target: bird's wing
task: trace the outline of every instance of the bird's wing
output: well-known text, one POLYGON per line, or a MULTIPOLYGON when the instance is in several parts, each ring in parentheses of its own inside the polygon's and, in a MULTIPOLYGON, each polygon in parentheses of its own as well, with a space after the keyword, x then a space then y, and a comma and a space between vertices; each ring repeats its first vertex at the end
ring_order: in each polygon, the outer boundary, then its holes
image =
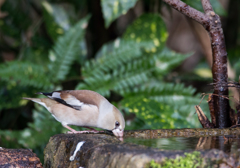
POLYGON ((42 94, 60 103, 68 106, 73 108, 80 111, 83 105, 88 105, 95 106, 98 108, 99 105, 101 100, 107 100, 99 94, 95 92, 87 90, 63 90, 61 91, 56 91, 49 93, 40 92, 37 94, 42 94))
POLYGON ((60 103, 75 109, 77 110, 81 110, 81 107, 85 104, 79 100, 75 97, 70 94, 68 94, 64 92, 59 91, 55 91, 50 93, 39 92, 38 94, 42 94, 48 97, 49 98, 54 100, 60 103))
POLYGON ((61 93, 61 97, 62 97, 69 94, 73 96, 78 100, 84 103, 84 104, 93 105, 97 106, 99 109, 99 106, 102 100, 103 101, 108 101, 105 98, 96 92, 88 90, 65 90, 67 91, 62 91, 61 93))

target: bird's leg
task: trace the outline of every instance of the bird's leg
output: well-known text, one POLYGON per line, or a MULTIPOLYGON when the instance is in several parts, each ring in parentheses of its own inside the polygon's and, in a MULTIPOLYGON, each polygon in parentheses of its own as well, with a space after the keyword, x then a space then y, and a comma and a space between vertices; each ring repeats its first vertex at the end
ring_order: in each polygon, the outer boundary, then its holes
POLYGON ((62 123, 62 126, 70 130, 72 132, 67 132, 70 133, 76 133, 78 132, 67 125, 63 125, 62 123))
MULTIPOLYGON (((77 131, 73 129, 67 125, 63 125, 62 123, 62 126, 70 130, 71 131, 66 132, 70 134, 83 133, 88 133, 93 132, 91 133, 96 133, 101 132, 94 129, 89 130, 91 131, 77 131)), ((87 128, 89 128, 88 126, 87 128)))
POLYGON ((85 126, 83 127, 91 130, 93 130, 89 132, 96 132, 94 133, 103 132, 105 131, 98 131, 93 128, 85 126))

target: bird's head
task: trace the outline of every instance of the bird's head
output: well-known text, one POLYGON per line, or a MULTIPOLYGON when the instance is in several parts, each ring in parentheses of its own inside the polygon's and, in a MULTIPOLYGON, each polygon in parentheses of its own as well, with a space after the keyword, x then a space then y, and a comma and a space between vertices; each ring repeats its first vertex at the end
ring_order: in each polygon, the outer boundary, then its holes
POLYGON ((114 135, 118 137, 123 137, 124 134, 125 122, 124 118, 122 114, 116 107, 112 105, 111 108, 105 109, 104 110, 105 113, 99 118, 100 124, 99 124, 101 128, 106 129, 113 132, 114 135))
POLYGON ((115 136, 119 137, 123 137, 125 125, 125 121, 122 114, 121 113, 114 105, 113 110, 114 112, 112 113, 116 116, 114 117, 115 119, 113 124, 112 122, 113 127, 112 125, 113 128, 112 131, 115 136))

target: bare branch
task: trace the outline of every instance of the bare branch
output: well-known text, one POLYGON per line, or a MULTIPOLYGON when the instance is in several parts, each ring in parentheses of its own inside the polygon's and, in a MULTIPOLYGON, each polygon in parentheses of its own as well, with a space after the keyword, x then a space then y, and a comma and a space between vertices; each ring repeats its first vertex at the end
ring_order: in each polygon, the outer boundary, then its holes
POLYGON ((173 8, 187 16, 203 25, 206 28, 207 27, 209 23, 208 18, 205 14, 191 7, 185 3, 180 0, 163 0, 164 2, 168 4, 173 8))
POLYGON ((202 5, 205 13, 208 14, 211 12, 213 12, 213 9, 209 0, 201 0, 202 5))
POLYGON ((213 58, 213 62, 212 69, 214 87, 213 102, 216 121, 216 128, 225 128, 231 126, 229 100, 222 97, 223 96, 228 95, 228 86, 227 63, 227 55, 223 32, 220 17, 214 12, 209 0, 201 0, 202 4, 205 14, 200 12, 184 3, 180 0, 162 0, 173 8, 185 15, 193 19, 203 25, 210 35, 213 58))
POLYGON ((200 106, 196 105, 195 107, 197 115, 198 115, 198 118, 203 128, 214 128, 214 125, 211 123, 202 110, 200 106))

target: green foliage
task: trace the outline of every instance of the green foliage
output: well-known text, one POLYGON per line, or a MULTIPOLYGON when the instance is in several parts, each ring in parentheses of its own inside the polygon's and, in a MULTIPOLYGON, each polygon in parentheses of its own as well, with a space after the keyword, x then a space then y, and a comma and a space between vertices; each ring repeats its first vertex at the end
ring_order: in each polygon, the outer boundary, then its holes
POLYGON ((192 87, 185 88, 183 84, 178 84, 159 82, 155 82, 157 83, 152 83, 143 85, 138 89, 133 90, 135 91, 124 95, 124 99, 121 102, 122 106, 127 108, 123 108, 128 112, 132 112, 135 113, 137 117, 146 122, 142 125, 138 125, 139 129, 141 127, 150 129, 171 128, 197 127, 199 127, 199 123, 196 117, 193 117, 195 110, 193 104, 198 104, 199 100, 199 96, 192 96, 195 91, 192 87))
POLYGON ((51 70, 50 73, 51 78, 52 76, 52 80, 57 81, 65 79, 65 78, 69 71, 70 67, 72 63, 77 57, 78 56, 81 43, 83 43, 83 40, 88 21, 90 17, 91 16, 87 16, 70 29, 64 36, 60 36, 52 50, 51 50, 49 55, 51 62, 49 66, 51 70))
POLYGON ((59 37, 57 36, 64 34, 71 26, 69 22, 69 18, 66 12, 60 5, 56 4, 51 4, 46 1, 43 1, 42 4, 44 10, 42 11, 44 12, 43 15, 45 20, 46 26, 48 33, 55 42, 57 38, 59 37))
POLYGON ((34 64, 29 62, 13 61, 12 61, 4 64, 0 65, 0 72, 1 80, 8 82, 8 86, 6 86, 10 89, 15 86, 17 85, 22 86, 30 86, 38 88, 43 88, 45 89, 50 87, 51 85, 50 80, 45 76, 46 72, 46 70, 43 66, 34 64))
MULTIPOLYGON (((157 129, 162 128, 160 129, 170 128, 174 128, 174 122, 176 122, 175 118, 171 118, 171 114, 173 113, 174 109, 170 106, 162 103, 158 103, 157 101, 147 98, 144 96, 138 96, 136 97, 130 97, 132 98, 127 97, 122 104, 126 112, 135 113, 138 119, 139 119, 145 122, 141 124, 136 125, 138 129, 157 129), (130 99, 132 101, 126 101, 130 99)), ((135 122, 134 125, 130 125, 129 127, 135 127, 135 122)))
POLYGON ((179 156, 178 156, 174 159, 165 159, 162 164, 157 163, 153 160, 150 162, 148 167, 151 168, 203 168, 205 165, 204 160, 205 159, 201 158, 201 154, 202 153, 195 151, 191 153, 184 153, 185 157, 179 156))
POLYGON ((23 105, 21 99, 21 97, 26 97, 28 93, 30 95, 34 94, 32 92, 36 93, 38 88, 39 89, 48 89, 53 87, 48 77, 46 77, 47 70, 44 66, 33 64, 35 63, 20 61, 12 61, 4 64, 0 64, 0 74, 1 78, 0 87, 0 99, 1 103, 0 106, 0 110, 2 109, 15 108, 23 105))
POLYGON ((43 159, 43 155, 42 151, 44 150, 45 145, 48 141, 50 137, 56 134, 62 133, 65 131, 66 133, 66 129, 64 129, 58 121, 57 123, 53 117, 52 117, 48 111, 47 111, 42 107, 38 105, 36 105, 37 110, 33 110, 33 123, 29 123, 28 125, 29 127, 23 130, 19 131, 1 131, 0 129, 0 137, 4 137, 1 139, 8 144, 4 143, 5 147, 12 147, 12 143, 15 144, 16 148, 26 148, 35 149, 34 152, 36 152, 40 157, 42 161, 43 159))
POLYGON ((196 90, 190 87, 185 88, 183 84, 164 83, 162 77, 168 74, 170 70, 179 65, 179 64, 191 54, 178 54, 163 47, 166 40, 166 33, 165 26, 161 26, 163 23, 162 19, 158 16, 151 14, 146 14, 137 19, 128 29, 124 35, 124 40, 117 39, 115 42, 104 45, 97 55, 97 58, 85 63, 82 69, 83 82, 79 83, 76 89, 86 89, 93 90, 105 96, 110 96, 110 91, 114 91, 124 97, 120 104, 122 108, 127 112, 136 114, 137 118, 143 121, 141 125, 135 123, 128 128, 135 128, 137 124, 138 128, 150 128, 154 129, 159 128, 172 128, 195 127, 200 126, 196 119, 192 119, 192 116, 195 111, 193 104, 199 104, 199 97, 192 96, 196 90), (139 24, 148 25, 142 28, 142 32, 148 32, 153 29, 157 36, 150 37, 140 34, 139 24), (159 40, 157 44, 153 41, 157 39, 162 39, 160 44, 159 40), (135 34, 133 38, 131 36, 134 32, 135 34))
POLYGON ((101 3, 103 14, 105 21, 105 27, 109 27, 110 23, 119 17, 121 15, 127 13, 128 10, 134 6, 137 1, 138 0, 123 0, 125 1, 119 0, 101 0, 101 3))
MULTIPOLYGON (((198 127, 197 116, 193 118, 194 106, 199 103, 200 99, 195 95, 195 90, 191 87, 186 87, 182 84, 171 81, 166 82, 166 79, 173 69, 180 65, 191 54, 179 54, 169 50, 166 46, 166 42, 168 34, 162 18, 155 14, 144 14, 134 21, 127 29, 123 36, 114 41, 103 45, 94 58, 86 59, 87 48, 86 46, 85 37, 91 36, 91 32, 86 35, 86 28, 88 24, 90 16, 86 15, 86 5, 90 1, 77 1, 69 2, 78 9, 78 4, 84 4, 80 7, 83 15, 76 14, 76 18, 86 16, 75 24, 71 24, 71 18, 68 11, 65 11, 64 5, 54 4, 50 1, 23 1, 7 0, 4 4, 1 10, 9 12, 9 17, 0 22, 1 28, 0 30, 7 42, 3 45, 9 44, 7 50, 13 50, 18 52, 11 62, 0 62, 0 108, 5 114, 9 110, 32 114, 33 122, 28 123, 28 127, 22 130, 14 131, 0 131, 1 141, 5 147, 28 148, 33 148, 36 153, 42 155, 43 149, 50 136, 58 133, 62 133, 66 131, 46 110, 38 105, 33 106, 29 101, 23 100, 20 97, 36 97, 35 93, 39 91, 47 91, 65 89, 86 89, 97 91, 104 96, 114 96, 122 98, 114 103, 128 115, 132 113, 136 115, 133 121, 127 127, 127 129, 158 128, 171 128, 198 127), (30 6, 36 8, 42 12, 42 17, 29 16, 29 11, 21 8, 24 3, 30 6), (27 39, 25 34, 30 34, 27 39), (27 111, 26 106, 31 110, 27 111)), ((137 0, 101 0, 103 14, 106 28, 114 20, 134 6, 137 0)), ((0 37, 0 42, 4 40, 0 37)))
POLYGON ((129 26, 124 34, 124 39, 126 39, 138 42, 144 41, 145 42, 151 42, 157 47, 161 47, 165 46, 165 43, 167 39, 168 35, 166 28, 166 26, 163 20, 159 15, 155 14, 143 14, 137 19, 129 26))
MULTIPOLYGON (((240 71, 240 61, 239 57, 240 53, 240 49, 239 48, 236 48, 228 50, 228 52, 229 58, 231 62, 230 63, 233 67, 234 71, 235 69, 236 74, 235 77, 236 75, 235 81, 239 81, 240 71)), ((238 39, 240 39, 239 37, 238 39)))
MULTIPOLYGON (((115 91, 123 95, 127 91, 131 88, 141 84, 148 81, 156 75, 158 76, 163 75, 171 69, 177 66, 182 61, 190 55, 185 55, 177 54, 167 49, 162 50, 165 40, 166 32, 163 27, 159 33, 162 32, 164 33, 160 46, 160 43, 155 44, 153 39, 146 40, 146 36, 141 43, 141 41, 136 42, 134 38, 128 38, 132 33, 136 31, 137 24, 133 23, 124 35, 124 40, 117 39, 115 42, 104 45, 97 55, 97 58, 85 63, 82 69, 82 75, 84 79, 84 83, 80 83, 75 89, 85 89, 94 90, 105 96, 109 95, 111 90, 115 91)), ((139 18, 136 22, 143 22, 144 17, 148 25, 152 15, 153 21, 159 21, 160 17, 156 19, 156 15, 147 14, 139 18)), ((136 32, 135 38, 139 39, 142 35, 136 32)), ((149 30, 149 26, 143 28, 142 31, 144 32, 149 30)), ((155 25, 158 25, 157 28, 161 27, 162 21, 155 25)), ((154 39, 158 39, 155 36, 154 39)))
POLYGON ((24 105, 22 102, 21 97, 26 97, 32 95, 40 90, 49 90, 54 88, 54 84, 51 82, 59 83, 59 80, 65 79, 66 74, 68 74, 69 69, 73 61, 76 60, 78 55, 84 56, 84 50, 80 52, 81 43, 84 43, 84 36, 85 30, 89 16, 87 16, 66 32, 63 36, 59 37, 55 45, 49 55, 50 60, 45 61, 45 66, 40 65, 44 62, 40 61, 36 65, 36 60, 32 59, 35 63, 27 61, 13 61, 2 64, 0 64, 0 72, 1 80, 0 87, 1 85, 0 94, 0 98, 1 102, 0 109, 7 108, 13 108, 18 107, 24 105), (31 91, 29 93, 28 87, 31 91))
POLYGON ((183 55, 172 52, 167 49, 157 52, 155 47, 151 47, 155 50, 149 50, 150 46, 154 46, 150 42, 146 43, 136 43, 133 41, 123 40, 118 40, 114 43, 117 43, 117 47, 111 51, 107 51, 108 45, 115 46, 112 44, 108 44, 102 48, 107 52, 101 50, 98 58, 86 63, 83 67, 82 71, 82 75, 84 79, 84 83, 80 83, 75 89, 85 89, 94 90, 105 96, 109 95, 111 90, 115 91, 123 95, 126 91, 135 86, 143 83, 148 81, 156 75, 162 75, 170 71, 169 70, 178 65, 189 55, 183 55))
MULTIPOLYGON (((30 25, 30 18, 28 17, 29 11, 22 8, 24 2, 22 1, 9 0, 4 2, 2 7, 1 10, 3 11, 7 11, 8 13, 11 17, 10 21, 2 22, 1 23, 2 18, 0 21, 1 22, 0 27, 2 34, 6 35, 11 38, 12 42, 10 45, 11 47, 15 48, 20 46, 22 41, 21 38, 21 31, 26 31, 27 29, 30 25)), ((3 37, 0 38, 1 42, 2 42, 1 38, 3 37)))
MULTIPOLYGON (((45 61, 45 66, 40 65, 41 61, 37 64, 32 62, 22 61, 12 61, 4 64, 0 64, 0 72, 1 78, 0 87, 1 85, 0 94, 0 101, 2 102, 0 105, 0 109, 14 108, 28 104, 26 100, 22 100, 21 97, 30 97, 41 89, 42 90, 53 89, 54 85, 52 82, 59 83, 59 81, 66 78, 66 74, 68 74, 70 67, 73 61, 76 60, 78 55, 83 56, 83 51, 80 52, 81 45, 85 42, 83 40, 89 16, 87 16, 72 27, 63 35, 58 38, 55 45, 49 55, 50 60, 45 61)), ((61 133, 67 130, 62 127, 60 123, 55 121, 55 119, 42 107, 39 108, 39 105, 35 105, 37 110, 33 110, 33 123, 29 123, 27 128, 21 131, 0 131, 0 134, 2 142, 7 142, 4 147, 14 147, 18 148, 22 147, 27 148, 32 148, 43 160, 43 150, 49 138, 55 134, 61 133)), ((32 61, 37 61, 33 59, 32 61)))
MULTIPOLYGON (((137 44, 131 41, 125 41, 117 40, 117 48, 109 52, 105 52, 101 51, 102 55, 96 59, 92 61, 88 62, 84 65, 82 70, 82 74, 84 78, 84 83, 80 83, 75 89, 85 89, 94 90, 105 96, 110 94, 110 90, 114 90, 121 93, 127 88, 132 87, 143 82, 145 82, 148 78, 149 73, 152 68, 150 65, 152 63, 150 59, 146 63, 146 58, 141 50, 144 44, 137 44)), ((108 46, 104 46, 104 48, 108 46)))
MULTIPOLYGON (((219 1, 220 0, 210 0, 210 2, 212 6, 214 11, 219 15, 224 15, 222 16, 226 15, 226 12, 219 1)), ((201 0, 193 0, 195 1, 189 0, 182 0, 186 3, 192 7, 198 10, 203 12, 202 3, 201 5, 201 0)))

